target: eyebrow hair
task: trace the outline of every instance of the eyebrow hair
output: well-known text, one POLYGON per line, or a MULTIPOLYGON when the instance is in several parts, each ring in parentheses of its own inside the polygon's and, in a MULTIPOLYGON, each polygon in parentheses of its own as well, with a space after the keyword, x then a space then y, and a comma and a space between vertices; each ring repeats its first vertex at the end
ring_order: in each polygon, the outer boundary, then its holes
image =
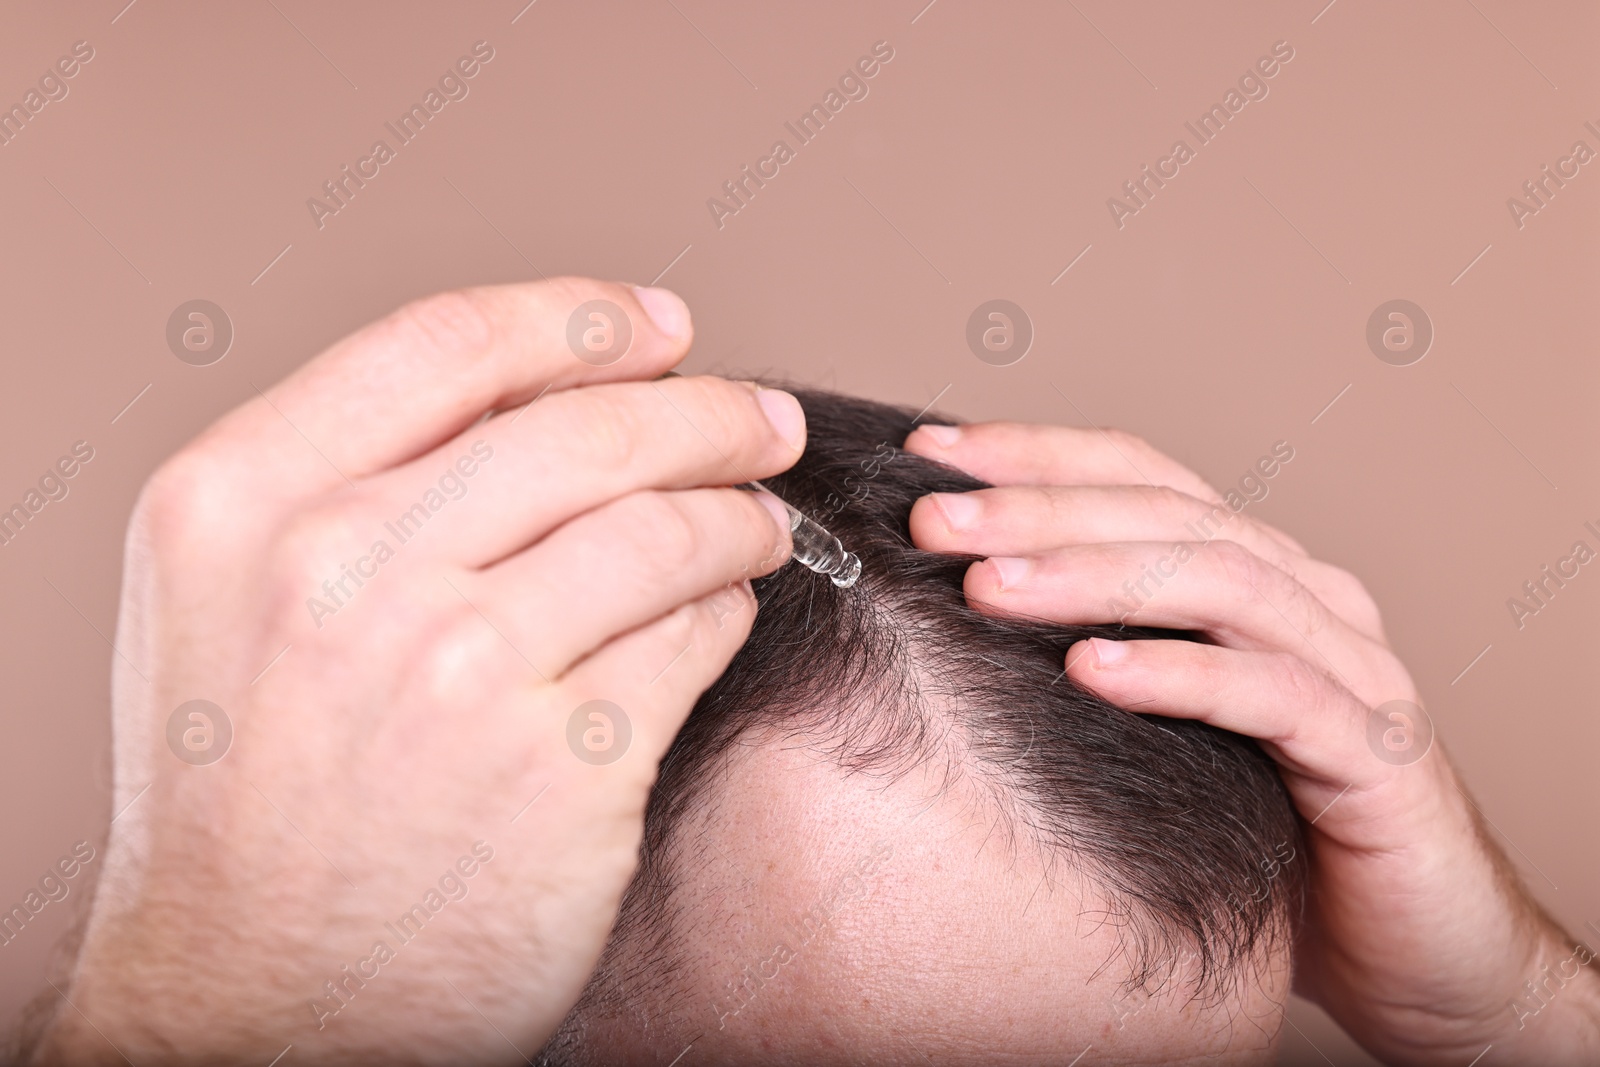
POLYGON ((921 417, 904 408, 786 385, 808 416, 809 445, 793 469, 764 481, 773 491, 829 528, 863 563, 857 586, 843 590, 793 563, 754 583, 759 607, 751 635, 722 676, 702 695, 664 759, 646 813, 641 862, 607 951, 581 1007, 617 1004, 641 983, 672 974, 681 946, 673 944, 673 902, 685 816, 707 800, 728 754, 749 735, 802 739, 848 770, 896 774, 939 756, 954 740, 961 770, 982 781, 1045 850, 1081 863, 1112 904, 1104 920, 1119 926, 1130 988, 1161 985, 1192 958, 1193 996, 1208 1001, 1226 996, 1266 952, 1292 941, 1304 903, 1305 865, 1301 828, 1274 764, 1253 740, 1193 720, 1140 714, 1116 707, 1063 675, 1066 649, 1087 637, 1203 640, 1195 634, 1121 626, 1075 626, 982 613, 965 602, 963 575, 978 557, 921 551, 909 539, 911 504, 929 492, 963 492, 986 487, 979 479, 899 448, 921 417), (649 962, 626 966, 624 954, 649 962))

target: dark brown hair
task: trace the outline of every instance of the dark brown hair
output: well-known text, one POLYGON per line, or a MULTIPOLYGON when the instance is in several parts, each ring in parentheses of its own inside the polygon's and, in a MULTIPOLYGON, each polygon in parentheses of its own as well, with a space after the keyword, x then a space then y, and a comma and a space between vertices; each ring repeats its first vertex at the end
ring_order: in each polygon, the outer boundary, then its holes
POLYGON ((1221 996, 1263 951, 1291 939, 1303 892, 1305 863, 1298 822, 1274 766, 1253 741, 1195 721, 1139 715, 1113 706, 1062 676, 1066 650, 1084 637, 1185 636, 1171 632, 1063 625, 983 614, 966 605, 963 573, 976 557, 921 552, 909 540, 911 505, 924 494, 982 489, 983 483, 958 471, 899 450, 916 419, 906 410, 837 395, 794 388, 808 416, 809 445, 796 467, 766 483, 793 505, 823 521, 863 562, 857 586, 843 590, 792 562, 754 585, 760 605, 753 632, 724 675, 703 695, 665 758, 649 805, 641 865, 585 1008, 627 1010, 615 1000, 645 975, 671 975, 677 950, 673 932, 674 858, 693 848, 677 835, 685 813, 705 795, 725 754, 749 733, 803 736, 852 771, 891 773, 952 750, 961 754, 961 769, 987 784, 1030 833, 1084 867, 1114 903, 1107 920, 1121 926, 1130 986, 1158 984, 1185 954, 1196 959, 1194 996, 1221 996), (627 942, 630 975, 607 973, 620 964, 627 942))

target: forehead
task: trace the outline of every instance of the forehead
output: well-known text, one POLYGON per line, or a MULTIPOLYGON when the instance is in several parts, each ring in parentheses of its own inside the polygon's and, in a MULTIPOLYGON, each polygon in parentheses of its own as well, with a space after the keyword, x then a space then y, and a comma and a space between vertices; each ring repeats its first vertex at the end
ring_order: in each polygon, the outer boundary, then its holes
POLYGON ((1066 1062, 1090 1044, 1104 1054, 1163 1059, 1205 1052, 1241 1062, 1269 1061, 1279 1027, 1277 1006, 1287 995, 1287 956, 1269 962, 1265 986, 1250 982, 1228 1004, 1194 1004, 1177 980, 1155 995, 1125 988, 1130 968, 1106 898, 1070 857, 1039 852, 1026 828, 969 779, 934 762, 892 778, 847 773, 810 747, 791 742, 741 746, 717 772, 718 782, 678 827, 668 874, 673 885, 664 958, 623 943, 614 973, 627 975, 624 1011, 585 1019, 588 1047, 603 1058, 620 1058, 624 1048, 670 1058, 689 1047, 680 1067, 716 1062, 898 1062, 1066 1062), (1240 1009, 1260 1024, 1237 1026, 1240 1009))

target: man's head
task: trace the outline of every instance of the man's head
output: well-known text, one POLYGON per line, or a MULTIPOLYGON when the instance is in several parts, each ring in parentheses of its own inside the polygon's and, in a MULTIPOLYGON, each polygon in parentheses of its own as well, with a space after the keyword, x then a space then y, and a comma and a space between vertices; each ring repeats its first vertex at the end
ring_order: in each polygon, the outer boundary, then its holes
POLYGON ((810 443, 797 467, 767 484, 830 528, 864 563, 859 584, 845 591, 793 563, 755 584, 760 607, 749 642, 698 704, 663 763, 647 816, 642 863, 595 979, 546 1054, 552 1062, 668 1062, 688 1047, 683 1064, 717 1062, 1068 1062, 1088 1044, 1137 1058, 1169 1059, 1175 1051, 1257 1055, 1272 1045, 1288 983, 1288 948, 1304 882, 1299 829, 1275 769, 1252 742, 1196 722, 1141 716, 1113 707, 1061 676, 1065 650, 1082 637, 1149 636, 1115 627, 1068 627, 983 613, 966 605, 961 580, 972 558, 925 553, 910 545, 907 516, 920 495, 981 488, 971 477, 899 450, 914 416, 880 404, 797 390, 808 417, 810 443))

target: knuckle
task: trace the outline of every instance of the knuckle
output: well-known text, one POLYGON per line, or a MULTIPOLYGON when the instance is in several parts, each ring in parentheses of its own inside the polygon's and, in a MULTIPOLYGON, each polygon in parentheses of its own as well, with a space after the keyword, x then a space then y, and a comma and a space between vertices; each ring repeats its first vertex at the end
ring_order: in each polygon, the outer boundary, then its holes
POLYGON ((1351 616, 1351 620, 1358 629, 1382 639, 1384 628, 1381 612, 1374 598, 1361 580, 1351 573, 1340 568, 1330 568, 1328 580, 1334 588, 1337 605, 1351 616))
POLYGON ((973 494, 983 503, 985 510, 981 514, 1005 516, 1025 514, 1033 501, 1041 501, 1043 505, 1043 522, 1052 530, 1070 526, 1082 509, 1071 490, 1060 487, 1048 486, 1041 489, 1037 487, 988 489, 977 490, 973 494))
POLYGON ((1139 487, 1145 499, 1153 509, 1177 513, 1184 504, 1190 502, 1189 498, 1184 494, 1170 487, 1164 486, 1147 486, 1139 487))
POLYGON ((466 604, 447 610, 428 638, 422 642, 412 662, 415 680, 430 697, 457 700, 495 688, 516 654, 495 629, 466 604))
POLYGON ((1188 514, 1188 526, 1197 531, 1208 541, 1221 536, 1238 515, 1223 503, 1204 500, 1175 490, 1167 490, 1175 494, 1177 502, 1174 506, 1188 514))
POLYGON ((298 583, 309 582, 315 586, 325 575, 337 572, 341 561, 345 560, 355 543, 351 519, 341 507, 321 506, 294 514, 284 522, 273 544, 273 554, 277 561, 279 577, 298 583))
POLYGON ((1350 572, 1338 567, 1329 567, 1329 579, 1349 603, 1376 617, 1378 613, 1376 602, 1363 582, 1350 572))
POLYGON ((145 483, 134 511, 135 521, 156 545, 181 545, 218 532, 217 522, 225 517, 232 486, 236 484, 237 470, 222 457, 204 447, 190 446, 165 461, 145 483))
POLYGON ((1198 645, 1190 651, 1188 669, 1193 672, 1198 690, 1206 695, 1213 705, 1220 705, 1233 700, 1235 687, 1234 657, 1209 646, 1198 645))
POLYGON ((1307 639, 1327 628, 1332 619, 1331 612, 1319 597, 1302 582, 1293 578, 1288 578, 1280 584, 1286 585, 1290 610, 1286 612, 1307 639))
POLYGON ((1332 698, 1331 688, 1333 684, 1327 674, 1293 653, 1271 653, 1272 670, 1279 676, 1284 701, 1297 713, 1288 717, 1291 723, 1297 723, 1303 719, 1310 721, 1323 714, 1329 706, 1332 698))
POLYGON ((424 347, 449 357, 470 358, 481 356, 491 350, 494 331, 489 296, 481 290, 463 289, 434 294, 405 304, 395 315, 395 329, 402 339, 418 342, 424 347))
POLYGON ((1175 489, 1164 486, 1142 486, 1142 496, 1149 514, 1152 518, 1177 520, 1182 519, 1192 522, 1208 513, 1197 514, 1196 501, 1191 497, 1175 489))
POLYGON ((144 485, 135 509, 138 516, 150 524, 163 529, 181 523, 188 518, 196 501, 202 497, 205 488, 212 480, 205 464, 194 453, 186 451, 173 455, 153 472, 144 485))
POLYGON ((701 631, 703 623, 709 621, 710 614, 703 601, 695 601, 684 605, 664 616, 660 623, 660 633, 665 643, 674 649, 691 645, 695 642, 701 631))
POLYGON ((1241 599, 1254 600, 1262 596, 1261 583, 1264 576, 1264 562, 1243 546, 1233 540, 1219 539, 1210 544, 1210 549, 1223 579, 1230 588, 1237 591, 1241 599))
POLYGON ((1254 517, 1247 515, 1240 515, 1242 530, 1247 532, 1253 543, 1259 545, 1280 557, 1288 558, 1288 554, 1274 538, 1266 524, 1254 517))

